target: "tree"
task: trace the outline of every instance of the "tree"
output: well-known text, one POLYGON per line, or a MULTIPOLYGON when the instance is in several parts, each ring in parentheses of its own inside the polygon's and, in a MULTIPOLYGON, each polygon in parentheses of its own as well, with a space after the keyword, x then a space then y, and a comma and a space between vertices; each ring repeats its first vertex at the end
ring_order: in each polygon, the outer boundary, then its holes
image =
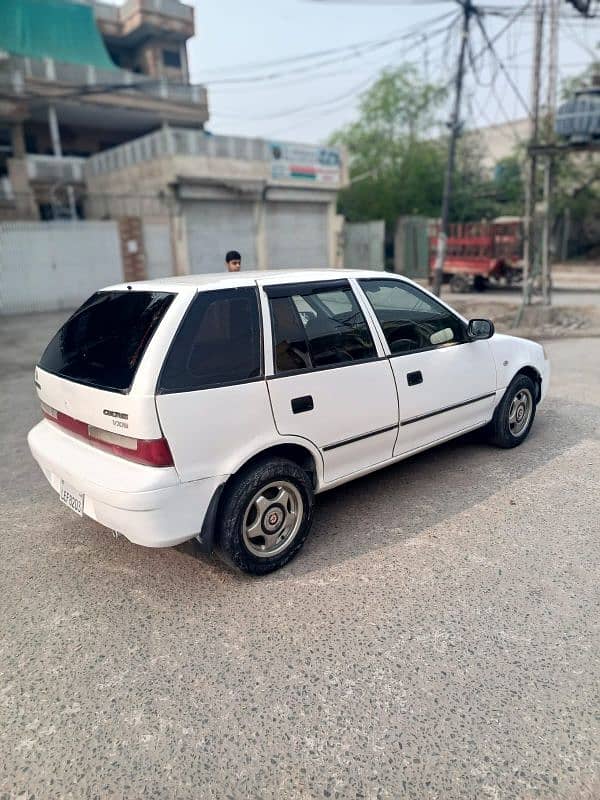
POLYGON ((437 215, 441 196, 445 155, 440 142, 423 140, 432 133, 446 93, 445 87, 425 81, 413 64, 404 64, 393 70, 385 70, 371 88, 364 93, 359 104, 359 119, 333 135, 332 143, 345 146, 349 153, 351 186, 339 194, 339 211, 352 221, 380 218, 385 219, 389 230, 393 229, 398 215, 413 214, 437 215))

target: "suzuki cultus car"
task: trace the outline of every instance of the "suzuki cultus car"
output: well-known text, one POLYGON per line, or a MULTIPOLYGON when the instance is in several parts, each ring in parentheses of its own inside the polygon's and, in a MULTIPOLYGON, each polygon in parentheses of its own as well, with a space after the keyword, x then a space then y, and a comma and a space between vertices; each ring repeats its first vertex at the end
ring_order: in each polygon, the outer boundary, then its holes
POLYGON ((522 443, 530 431, 538 405, 548 389, 549 363, 540 344, 496 333, 490 320, 466 320, 424 289, 401 277, 367 271, 309 270, 186 276, 113 286, 97 292, 76 311, 49 343, 35 370, 35 383, 44 417, 27 436, 31 452, 62 501, 77 514, 87 516, 142 546, 167 547, 195 538, 205 551, 215 548, 232 566, 259 575, 281 567, 300 550, 311 528, 315 495, 477 428, 483 428, 491 443, 508 449, 522 443))

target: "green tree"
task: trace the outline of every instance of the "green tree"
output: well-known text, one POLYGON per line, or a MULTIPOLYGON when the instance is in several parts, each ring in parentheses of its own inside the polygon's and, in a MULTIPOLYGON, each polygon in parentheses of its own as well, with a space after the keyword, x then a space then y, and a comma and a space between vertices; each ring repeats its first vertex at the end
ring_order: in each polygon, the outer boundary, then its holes
POLYGON ((384 218, 390 230, 394 228, 397 217, 402 214, 414 214, 436 215, 439 211, 443 181, 445 153, 440 142, 423 140, 431 133, 439 115, 446 92, 445 87, 425 81, 413 64, 404 64, 393 70, 385 70, 371 88, 364 93, 359 104, 359 119, 336 133, 331 139, 332 143, 344 145, 349 152, 351 186, 339 194, 339 210, 351 221, 384 218))

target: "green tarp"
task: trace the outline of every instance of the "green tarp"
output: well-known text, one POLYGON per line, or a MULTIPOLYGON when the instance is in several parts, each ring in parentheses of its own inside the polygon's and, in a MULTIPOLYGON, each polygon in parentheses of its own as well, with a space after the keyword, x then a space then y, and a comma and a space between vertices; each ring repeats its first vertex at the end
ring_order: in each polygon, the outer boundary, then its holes
POLYGON ((115 69, 97 27, 91 7, 66 0, 0 0, 0 49, 16 55, 38 58, 49 57, 58 61, 90 65, 105 69, 115 69))

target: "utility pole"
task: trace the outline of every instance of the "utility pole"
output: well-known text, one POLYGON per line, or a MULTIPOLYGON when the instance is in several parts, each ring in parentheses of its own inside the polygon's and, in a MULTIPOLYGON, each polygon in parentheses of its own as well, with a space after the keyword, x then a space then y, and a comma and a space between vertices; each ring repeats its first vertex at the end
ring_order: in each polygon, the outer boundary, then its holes
POLYGON ((468 41, 471 16, 477 12, 470 0, 461 0, 463 13, 461 42, 458 63, 455 80, 455 90, 454 105, 450 123, 450 135, 443 193, 440 230, 438 235, 436 259, 433 280, 433 292, 439 297, 441 290, 449 227, 449 210, 453 179, 457 140, 461 126, 460 117, 461 99, 465 67, 465 59, 468 41))
MULTIPOLYGON (((550 306, 552 286, 551 273, 552 200, 554 165, 554 157, 550 152, 546 157, 544 165, 544 180, 543 189, 544 207, 542 258, 542 301, 544 306, 550 306)), ((549 26, 550 30, 549 38, 548 65, 547 105, 545 140, 547 145, 554 141, 554 124, 556 112, 557 90, 558 44, 559 0, 549 0, 550 6, 549 26)))
MULTIPOLYGON (((534 150, 530 149, 527 155, 525 183, 524 238, 523 296, 521 309, 531 303, 531 281, 533 273, 535 244, 535 213, 537 182, 537 157, 534 150)), ((534 55, 532 67, 531 85, 530 128, 529 144, 531 149, 538 144, 539 134, 539 122, 540 88, 545 0, 535 0, 535 12, 534 55)))

